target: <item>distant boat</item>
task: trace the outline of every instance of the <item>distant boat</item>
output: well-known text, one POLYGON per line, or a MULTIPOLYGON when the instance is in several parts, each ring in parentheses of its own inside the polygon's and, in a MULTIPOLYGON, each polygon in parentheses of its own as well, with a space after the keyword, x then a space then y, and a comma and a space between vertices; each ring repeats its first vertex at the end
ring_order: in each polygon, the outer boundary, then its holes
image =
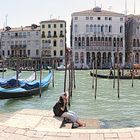
POLYGON ((7 70, 7 68, 4 63, 4 60, 0 60, 0 72, 6 72, 7 70))
POLYGON ((63 65, 61 65, 59 66, 55 69, 60 71, 62 70, 65 70, 65 66, 63 65))
POLYGON ((0 87, 0 99, 6 99, 15 98, 26 97, 34 95, 38 95, 40 92, 40 87, 43 90, 45 90, 49 85, 51 81, 52 76, 52 72, 48 72, 50 73, 43 79, 42 80, 40 84, 40 80, 35 80, 32 82, 24 82, 19 84, 22 84, 18 87, 10 88, 6 88, 0 87))
POLYGON ((7 70, 7 68, 4 68, 0 67, 0 72, 6 72, 7 70))
MULTIPOLYGON (((107 79, 114 79, 114 76, 105 75, 99 74, 97 74, 97 77, 107 79)), ((132 76, 130 75, 125 75, 123 76, 119 76, 119 80, 120 79, 132 79, 132 76)), ((140 79, 140 76, 136 75, 138 76, 134 76, 133 79, 140 79)), ((94 73, 90 72, 90 76, 93 76, 93 74, 94 73)), ((115 76, 115 79, 118 78, 118 76, 115 76)), ((94 74, 94 77, 96 77, 96 74, 94 74)))

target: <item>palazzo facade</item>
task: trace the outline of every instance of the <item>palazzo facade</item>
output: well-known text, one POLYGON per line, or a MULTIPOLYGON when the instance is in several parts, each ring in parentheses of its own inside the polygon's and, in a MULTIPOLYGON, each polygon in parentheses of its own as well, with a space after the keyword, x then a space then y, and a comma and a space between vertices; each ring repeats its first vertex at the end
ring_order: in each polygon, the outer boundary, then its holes
POLYGON ((73 54, 73 58, 74 62, 76 68, 84 68, 88 67, 91 68, 92 66, 92 62, 95 62, 96 57, 97 59, 97 64, 98 68, 109 68, 113 66, 113 65, 117 63, 117 56, 119 56, 119 63, 122 68, 125 64, 125 16, 122 14, 117 13, 108 11, 100 10, 102 9, 98 7, 92 8, 94 9, 78 12, 76 12, 72 14, 71 30, 71 46, 73 54))

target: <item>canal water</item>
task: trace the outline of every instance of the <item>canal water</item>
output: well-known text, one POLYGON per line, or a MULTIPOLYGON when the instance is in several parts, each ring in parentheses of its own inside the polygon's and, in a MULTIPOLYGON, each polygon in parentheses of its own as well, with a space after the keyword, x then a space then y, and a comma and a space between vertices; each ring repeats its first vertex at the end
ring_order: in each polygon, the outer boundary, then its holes
MULTIPOLYGON (((97 98, 94 98, 95 89, 92 89, 92 78, 89 74, 90 70, 76 70, 76 89, 73 90, 73 96, 71 102, 70 110, 74 111, 82 118, 89 118, 96 119, 100 121, 101 128, 114 128, 131 127, 135 127, 140 126, 140 80, 134 80, 134 86, 133 89, 131 85, 133 80, 120 80, 120 99, 118 99, 117 90, 117 85, 113 90, 113 80, 109 79, 98 79, 97 98)), ((43 92, 41 98, 38 96, 28 97, 29 98, 12 99, 0 100, 0 114, 11 114, 22 109, 42 109, 51 110, 53 106, 58 99, 58 98, 63 91, 64 71, 55 71, 55 87, 52 87, 52 84, 50 84, 48 90, 43 92)), ((30 76, 32 72, 22 72, 21 78, 26 78, 30 76)), ((15 72, 10 70, 4 74, 8 77, 15 74, 15 72)), ((98 70, 98 73, 110 73, 106 70, 98 70)), ((43 76, 47 75, 48 71, 43 71, 43 76)), ((37 74, 39 78, 39 71, 37 74)), ((117 84, 117 80, 116 83, 117 84)))

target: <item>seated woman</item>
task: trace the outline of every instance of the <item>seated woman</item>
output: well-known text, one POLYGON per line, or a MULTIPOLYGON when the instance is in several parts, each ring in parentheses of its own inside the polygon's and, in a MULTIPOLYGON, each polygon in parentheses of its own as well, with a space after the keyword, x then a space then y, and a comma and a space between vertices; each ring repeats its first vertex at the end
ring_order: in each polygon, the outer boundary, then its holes
POLYGON ((68 101, 67 93, 65 93, 59 97, 59 101, 55 104, 53 108, 53 113, 54 111, 55 116, 63 117, 70 120, 71 122, 76 123, 80 126, 78 127, 85 127, 86 124, 80 121, 76 113, 72 111, 68 111, 67 108, 67 99, 68 101))

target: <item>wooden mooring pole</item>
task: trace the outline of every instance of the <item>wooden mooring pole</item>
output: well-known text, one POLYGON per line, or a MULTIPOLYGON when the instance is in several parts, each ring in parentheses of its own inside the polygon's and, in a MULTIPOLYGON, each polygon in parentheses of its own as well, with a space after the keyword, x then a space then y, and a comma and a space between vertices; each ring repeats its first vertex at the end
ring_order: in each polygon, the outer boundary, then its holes
POLYGON ((54 69, 52 69, 52 87, 54 87, 54 69))
POLYGON ((113 88, 115 88, 115 60, 114 62, 114 75, 113 84, 113 88))
POLYGON ((92 64, 93 66, 93 73, 92 84, 92 88, 94 88, 94 59, 92 64))
POLYGON ((75 71, 74 62, 72 63, 73 65, 72 64, 73 68, 73 82, 74 84, 73 83, 75 89, 76 87, 76 82, 75 71))
MULTIPOLYGON (((117 86, 118 84, 117 88, 118 94, 118 98, 120 98, 120 88, 119 79, 121 78, 118 78, 122 75, 121 74, 119 66, 119 40, 117 40, 117 69, 118 73, 117 78, 117 86)), ((119 38, 118 37, 118 39, 119 39, 119 38)))
POLYGON ((40 66, 40 92, 39 96, 41 99, 42 89, 42 85, 41 87, 42 81, 42 55, 41 53, 40 66))
MULTIPOLYGON (((97 89, 97 56, 96 59, 96 73, 95 86, 95 99, 96 101, 97 89)), ((93 76, 94 76, 94 75, 93 74, 93 76)))
POLYGON ((66 92, 66 88, 67 78, 67 69, 68 57, 68 52, 66 47, 66 43, 65 45, 65 68, 64 81, 64 92, 66 92))

